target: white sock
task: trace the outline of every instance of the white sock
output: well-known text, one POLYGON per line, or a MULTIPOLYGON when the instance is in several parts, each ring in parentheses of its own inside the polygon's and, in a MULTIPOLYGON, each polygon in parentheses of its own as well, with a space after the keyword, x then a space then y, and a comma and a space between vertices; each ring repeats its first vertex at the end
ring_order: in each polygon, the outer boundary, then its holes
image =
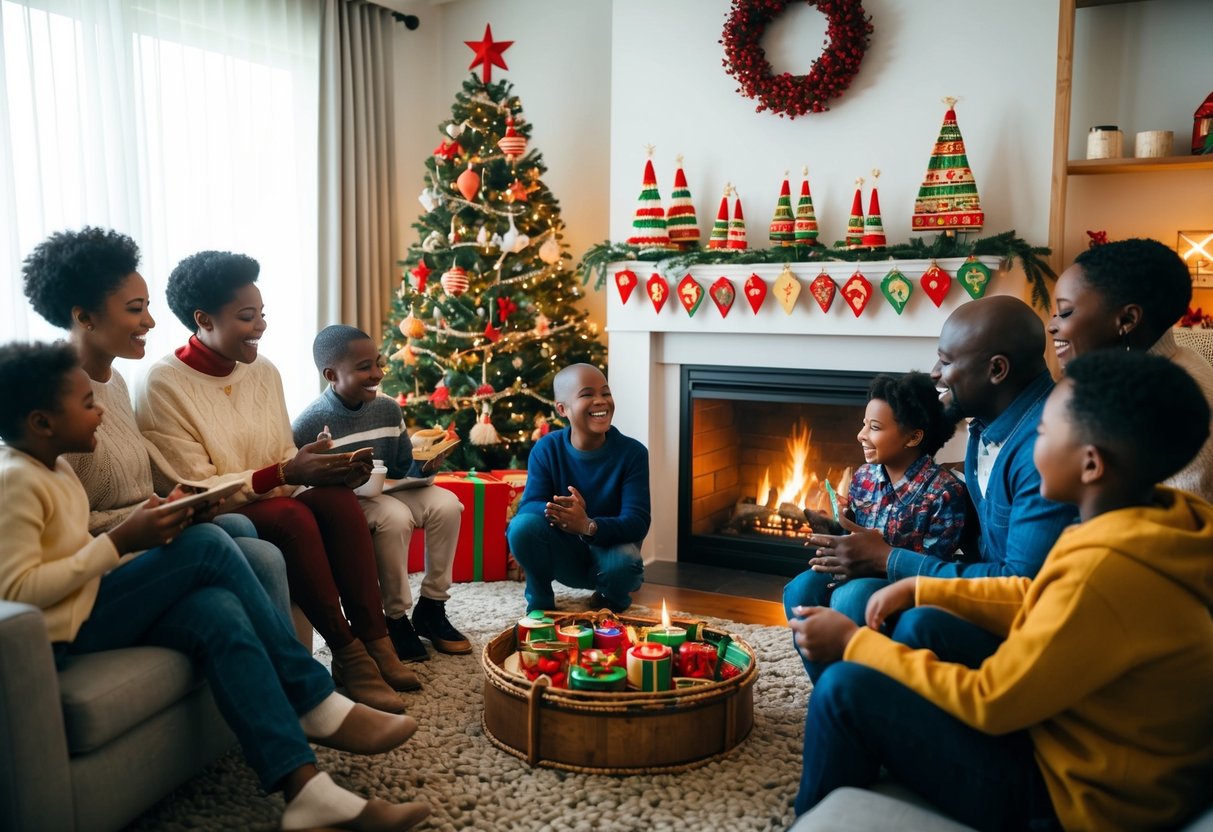
POLYGON ((321 772, 305 784, 298 794, 286 805, 281 824, 282 830, 295 830, 335 824, 351 820, 357 817, 366 805, 368 801, 336 785, 327 773, 321 772))
POLYGON ((355 703, 346 697, 334 691, 320 703, 312 709, 300 717, 299 722, 305 733, 312 737, 327 737, 335 733, 353 708, 355 703))

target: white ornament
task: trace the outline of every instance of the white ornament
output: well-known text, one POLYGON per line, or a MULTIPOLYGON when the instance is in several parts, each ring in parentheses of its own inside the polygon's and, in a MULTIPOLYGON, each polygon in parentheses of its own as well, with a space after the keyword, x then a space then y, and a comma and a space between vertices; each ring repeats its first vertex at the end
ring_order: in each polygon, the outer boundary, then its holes
POLYGON ((422 243, 422 250, 428 253, 434 252, 443 244, 444 240, 443 235, 437 231, 432 231, 422 243))
POLYGON ((529 236, 522 234, 518 234, 511 251, 515 253, 519 253, 529 246, 530 242, 529 236))
POLYGON ((486 225, 481 225, 477 234, 476 241, 478 245, 485 246, 489 239, 486 225))
POLYGON ((517 251, 516 244, 520 236, 514 224, 513 215, 509 215, 508 219, 509 227, 501 239, 501 250, 513 252, 517 251))
POLYGON ((445 132, 453 139, 458 138, 462 133, 464 129, 464 123, 453 123, 447 125, 445 132))
POLYGON ((550 265, 559 261, 561 256, 561 251, 560 246, 556 239, 554 234, 548 236, 545 241, 539 249, 539 256, 542 261, 550 265))
POLYGON ((427 211, 433 211, 436 204, 434 193, 429 187, 423 189, 418 198, 423 207, 427 211))
POLYGON ((490 239, 490 247, 500 249, 504 247, 504 241, 501 235, 494 233, 490 239))

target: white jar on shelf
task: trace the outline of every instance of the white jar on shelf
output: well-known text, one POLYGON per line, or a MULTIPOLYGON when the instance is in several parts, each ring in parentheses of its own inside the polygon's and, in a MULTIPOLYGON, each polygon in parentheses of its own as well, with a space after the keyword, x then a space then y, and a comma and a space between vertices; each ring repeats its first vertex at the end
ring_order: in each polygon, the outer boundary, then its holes
POLYGON ((1086 157, 1088 160, 1118 158, 1122 157, 1123 134, 1116 125, 1098 125, 1090 128, 1088 136, 1086 157))

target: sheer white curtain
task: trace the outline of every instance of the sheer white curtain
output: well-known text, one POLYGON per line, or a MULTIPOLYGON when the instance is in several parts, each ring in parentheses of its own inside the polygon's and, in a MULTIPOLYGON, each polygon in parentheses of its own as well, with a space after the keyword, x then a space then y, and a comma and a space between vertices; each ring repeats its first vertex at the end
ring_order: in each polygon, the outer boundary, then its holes
POLYGON ((60 334, 30 311, 21 291, 20 264, 31 248, 53 231, 95 224, 129 233, 142 248, 141 272, 149 282, 157 324, 144 362, 121 364, 120 369, 134 385, 153 360, 184 342, 188 331, 173 318, 162 298, 167 275, 182 257, 204 248, 246 252, 261 262, 260 285, 270 323, 261 349, 281 370, 292 413, 314 396, 319 384, 310 359, 310 342, 317 328, 318 96, 321 2, 307 0, 0 0, 0 259, 0 335, 3 339, 56 337, 60 334))

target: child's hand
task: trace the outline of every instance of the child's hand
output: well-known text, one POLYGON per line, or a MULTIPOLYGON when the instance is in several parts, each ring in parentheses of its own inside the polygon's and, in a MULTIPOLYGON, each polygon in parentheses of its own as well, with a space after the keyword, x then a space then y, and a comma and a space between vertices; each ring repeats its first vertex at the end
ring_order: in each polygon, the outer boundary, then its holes
POLYGON ((189 507, 180 508, 174 507, 173 503, 153 495, 143 504, 137 508, 120 524, 109 532, 111 540, 120 554, 142 550, 170 543, 192 522, 193 509, 189 507))
POLYGON ((890 617, 915 606, 917 576, 912 576, 892 583, 880 589, 870 597, 865 610, 865 622, 870 628, 879 631, 890 617))
POLYGON ((456 446, 453 446, 438 454, 422 464, 420 469, 423 474, 428 475, 436 473, 442 466, 453 452, 456 446))
MULTIPOLYGON (((191 523, 208 522, 219 513, 219 509, 226 499, 222 498, 216 501, 206 503, 199 511, 196 507, 192 518, 191 523)), ((186 496, 203 492, 207 489, 197 486, 182 484, 177 484, 164 500, 166 504, 186 496)))
POLYGON ((830 663, 841 659, 847 645, 858 628, 851 620, 838 611, 823 607, 796 607, 792 610, 796 618, 790 619, 788 624, 794 633, 794 640, 798 649, 807 660, 823 663, 830 663))
POLYGON ((551 501, 545 505, 545 516, 552 527, 558 528, 571 534, 583 535, 589 532, 589 519, 586 513, 585 500, 575 487, 568 485, 569 496, 554 495, 551 501))
POLYGON ((331 447, 332 441, 326 439, 304 445, 293 458, 284 465, 283 471, 287 484, 315 486, 341 485, 353 488, 365 483, 369 478, 373 461, 368 458, 354 458, 352 453, 329 454, 320 452, 331 447))

